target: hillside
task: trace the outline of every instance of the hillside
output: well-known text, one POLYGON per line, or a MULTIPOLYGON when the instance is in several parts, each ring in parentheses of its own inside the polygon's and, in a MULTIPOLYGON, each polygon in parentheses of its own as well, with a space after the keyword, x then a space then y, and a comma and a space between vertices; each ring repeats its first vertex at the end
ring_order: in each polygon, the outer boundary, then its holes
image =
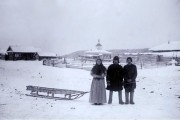
POLYGON ((79 50, 81 51, 76 51, 69 54, 63 55, 63 57, 74 58, 78 57, 79 55, 83 55, 84 54, 86 50, 79 50))

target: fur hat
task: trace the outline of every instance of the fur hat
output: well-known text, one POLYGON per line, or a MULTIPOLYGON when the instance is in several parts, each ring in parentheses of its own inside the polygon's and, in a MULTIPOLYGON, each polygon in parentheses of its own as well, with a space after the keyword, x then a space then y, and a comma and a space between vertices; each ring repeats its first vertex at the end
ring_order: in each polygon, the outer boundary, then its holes
POLYGON ((132 58, 130 57, 128 57, 126 61, 130 60, 132 63, 132 58))
POLYGON ((117 56, 116 55, 113 59, 114 60, 112 61, 117 60, 119 64, 119 57, 117 56))

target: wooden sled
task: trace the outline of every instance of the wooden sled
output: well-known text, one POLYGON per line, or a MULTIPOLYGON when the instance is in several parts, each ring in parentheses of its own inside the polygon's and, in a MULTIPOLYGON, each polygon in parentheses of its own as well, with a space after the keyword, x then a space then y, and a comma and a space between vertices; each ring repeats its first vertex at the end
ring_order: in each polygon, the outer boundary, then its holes
POLYGON ((31 91, 31 93, 29 94, 25 94, 28 96, 36 97, 45 98, 59 100, 72 100, 77 99, 81 97, 85 94, 89 92, 87 92, 72 90, 61 89, 53 88, 42 87, 36 86, 26 86, 26 90, 31 91), (55 94, 59 94, 63 95, 61 97, 57 96, 55 96, 55 94), (40 93, 46 93, 46 95, 38 94, 40 93))

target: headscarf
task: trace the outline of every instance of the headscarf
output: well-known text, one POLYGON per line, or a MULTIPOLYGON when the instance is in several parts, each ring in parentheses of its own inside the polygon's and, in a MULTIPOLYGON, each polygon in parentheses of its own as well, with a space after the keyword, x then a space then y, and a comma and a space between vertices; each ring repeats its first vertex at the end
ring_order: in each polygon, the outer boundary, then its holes
POLYGON ((105 73, 106 69, 104 65, 103 66, 102 61, 101 59, 97 59, 96 62, 96 64, 93 66, 92 71, 93 74, 100 75, 104 73, 105 73), (100 60, 101 62, 100 66, 99 64, 98 66, 97 61, 100 60))

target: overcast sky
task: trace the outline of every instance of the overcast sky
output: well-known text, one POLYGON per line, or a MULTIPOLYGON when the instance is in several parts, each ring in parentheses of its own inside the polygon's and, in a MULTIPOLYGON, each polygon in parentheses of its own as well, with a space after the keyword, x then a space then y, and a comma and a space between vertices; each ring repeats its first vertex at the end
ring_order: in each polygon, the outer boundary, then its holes
POLYGON ((38 47, 45 51, 49 51, 58 53, 62 55, 68 53, 79 50, 85 50, 94 49, 98 39, 100 39, 104 49, 122 49, 145 48, 149 48, 168 41, 180 40, 180 0, 0 0, 0 49, 6 49, 10 45, 14 45, 33 46, 38 47))

